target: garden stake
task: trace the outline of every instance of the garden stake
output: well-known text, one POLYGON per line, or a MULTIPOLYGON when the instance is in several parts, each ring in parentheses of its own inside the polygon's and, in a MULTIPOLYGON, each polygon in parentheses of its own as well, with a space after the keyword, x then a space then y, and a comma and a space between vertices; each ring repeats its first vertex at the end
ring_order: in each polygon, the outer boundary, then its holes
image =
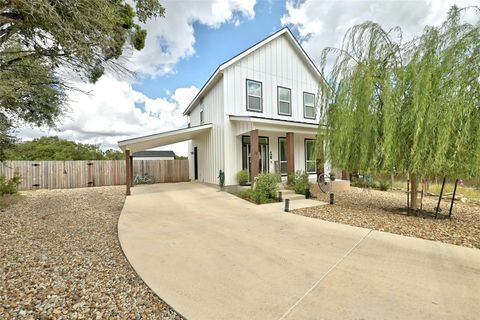
POLYGON ((285 212, 289 212, 289 205, 290 199, 285 199, 285 206, 284 210, 285 212))
POLYGON ((454 201, 456 193, 458 181, 458 179, 457 180, 456 178, 455 185, 452 197, 451 205, 449 211, 449 217, 451 220, 451 217, 454 201))
POLYGON ((409 178, 407 181, 407 208, 409 212, 410 210, 410 203, 409 198, 410 194, 409 190, 410 180, 409 178))
POLYGON ((441 201, 442 197, 445 184, 446 179, 444 176, 443 181, 440 193, 439 199, 436 210, 435 215, 435 219, 437 219, 438 214, 441 201))

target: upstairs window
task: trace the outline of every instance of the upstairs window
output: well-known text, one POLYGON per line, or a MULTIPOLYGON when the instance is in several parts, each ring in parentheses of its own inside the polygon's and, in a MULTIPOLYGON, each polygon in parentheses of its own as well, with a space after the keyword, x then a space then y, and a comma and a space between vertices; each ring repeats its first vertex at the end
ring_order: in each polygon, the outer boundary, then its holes
POLYGON ((249 80, 247 79, 246 84, 247 82, 247 110, 249 111, 262 112, 262 83, 257 81, 249 80))
POLYGON ((310 93, 304 92, 303 94, 304 114, 304 118, 310 119, 314 119, 316 118, 315 105, 315 95, 310 93))
POLYGON ((291 108, 291 92, 290 88, 280 87, 281 86, 277 87, 278 108, 278 114, 281 115, 285 115, 290 116, 292 115, 291 108))
POLYGON ((202 107, 200 110, 200 124, 203 124, 204 122, 204 111, 202 107))

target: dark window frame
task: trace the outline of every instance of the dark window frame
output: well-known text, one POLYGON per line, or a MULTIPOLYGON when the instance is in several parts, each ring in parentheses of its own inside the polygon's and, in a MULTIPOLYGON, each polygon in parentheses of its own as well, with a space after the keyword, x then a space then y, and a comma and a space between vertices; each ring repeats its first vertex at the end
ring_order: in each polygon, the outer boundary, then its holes
POLYGON ((246 111, 252 112, 263 113, 263 83, 260 81, 247 78, 246 79, 245 83, 246 85, 246 111), (249 102, 248 83, 249 81, 259 83, 260 85, 261 92, 260 101, 260 110, 249 109, 249 102))
POLYGON ((315 120, 316 118, 315 102, 316 96, 315 98, 315 94, 308 92, 304 91, 303 94, 303 114, 305 119, 311 119, 315 120), (314 112, 315 115, 312 117, 306 116, 306 112, 305 96, 306 94, 311 95, 313 96, 313 100, 314 102, 313 106, 314 112))
MULTIPOLYGON (((289 174, 287 173, 282 173, 281 170, 281 157, 280 142, 281 138, 283 140, 285 140, 285 145, 286 143, 286 137, 278 137, 278 141, 277 139, 278 145, 278 158, 279 168, 281 176, 286 176, 289 174)), ((286 160, 284 161, 288 163, 288 160, 286 160)), ((286 149, 285 152, 287 152, 286 149)))
POLYGON ((202 106, 200 109, 199 115, 200 125, 204 124, 204 109, 202 106))
POLYGON ((307 141, 313 141, 311 142, 315 143, 315 139, 307 138, 304 139, 304 140, 304 151, 305 163, 304 161, 305 168, 305 172, 309 174, 315 174, 316 172, 316 155, 314 160, 309 160, 308 161, 307 152, 308 148, 307 147, 307 141), (308 167, 307 163, 310 161, 310 162, 312 161, 315 163, 315 167, 314 171, 308 171, 308 167))
MULTIPOLYGON (((283 116, 292 116, 292 97, 291 88, 289 88, 281 86, 277 86, 277 114, 283 116), (288 113, 281 113, 280 110, 280 99, 279 90, 281 89, 285 89, 289 90, 289 98, 290 96, 289 106, 290 112, 288 113)), ((286 101, 281 101, 284 102, 286 101)))

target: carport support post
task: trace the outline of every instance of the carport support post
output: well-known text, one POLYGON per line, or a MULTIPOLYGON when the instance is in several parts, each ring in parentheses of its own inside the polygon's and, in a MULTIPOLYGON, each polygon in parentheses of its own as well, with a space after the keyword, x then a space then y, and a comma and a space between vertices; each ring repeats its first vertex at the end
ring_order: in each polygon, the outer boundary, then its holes
POLYGON ((133 187, 134 185, 134 180, 133 163, 133 155, 132 155, 129 157, 130 159, 129 163, 130 167, 130 186, 133 187))
POLYGON ((130 175, 130 150, 126 149, 125 151, 126 167, 126 181, 125 179, 126 185, 126 196, 131 195, 130 186, 131 179, 130 175))
POLYGON ((251 162, 251 173, 250 179, 252 183, 254 182, 254 178, 259 175, 259 136, 258 129, 255 129, 250 132, 251 162))
POLYGON ((294 156, 294 133, 292 132, 287 132, 286 135, 286 139, 287 167, 287 176, 289 180, 291 176, 295 171, 294 156))

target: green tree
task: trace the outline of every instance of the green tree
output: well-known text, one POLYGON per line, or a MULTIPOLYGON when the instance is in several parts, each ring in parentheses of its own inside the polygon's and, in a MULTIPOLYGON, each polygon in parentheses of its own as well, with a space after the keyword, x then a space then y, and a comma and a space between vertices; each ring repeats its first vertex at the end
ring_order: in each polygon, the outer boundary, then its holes
POLYGON ((338 49, 330 48, 323 51, 323 69, 333 54, 335 61, 327 83, 321 84, 322 96, 321 106, 327 127, 327 156, 333 165, 349 171, 360 171, 374 173, 389 173, 393 170, 398 173, 409 174, 412 182, 411 205, 416 208, 416 179, 420 176, 442 176, 451 178, 480 176, 480 23, 473 24, 462 22, 461 13, 465 10, 473 10, 478 18, 480 11, 478 7, 460 9, 454 6, 450 10, 447 18, 441 27, 426 27, 422 35, 407 43, 401 43, 401 30, 397 28, 385 32, 378 24, 370 22, 355 26, 348 31, 344 39, 343 47, 338 49))
POLYGON ((84 144, 58 138, 57 136, 50 136, 48 137, 43 137, 28 141, 18 143, 6 150, 6 159, 11 160, 94 160, 115 159, 114 157, 121 152, 110 149, 105 152, 101 150, 99 145, 91 144, 84 144))
POLYGON ((73 72, 84 80, 94 82, 107 70, 115 72, 128 72, 117 60, 125 48, 143 49, 147 32, 135 22, 135 18, 142 23, 153 17, 162 17, 165 11, 158 0, 134 0, 136 10, 122 0, 66 0, 62 1, 40 0, 0 0, 0 128, 4 129, 0 141, 0 156, 9 141, 10 129, 21 123, 25 123, 40 126, 54 126, 57 119, 66 112, 66 90, 72 89, 66 79, 72 77, 68 74, 73 72))

